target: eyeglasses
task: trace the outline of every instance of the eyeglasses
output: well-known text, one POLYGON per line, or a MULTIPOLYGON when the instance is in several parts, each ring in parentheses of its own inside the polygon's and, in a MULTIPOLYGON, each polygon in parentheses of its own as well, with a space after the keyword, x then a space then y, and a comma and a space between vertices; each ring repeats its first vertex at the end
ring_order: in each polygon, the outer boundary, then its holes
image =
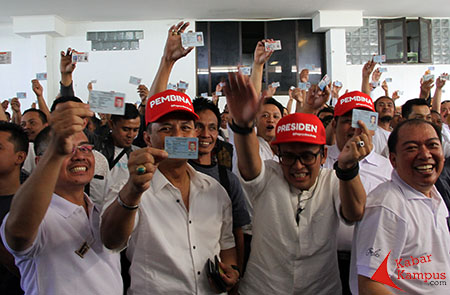
POLYGON ((308 152, 304 152, 300 154, 296 155, 297 154, 285 153, 286 154, 280 153, 278 156, 281 164, 286 166, 290 166, 294 164, 298 159, 302 165, 312 165, 316 163, 317 157, 322 151, 323 150, 320 150, 316 153, 308 152))
POLYGON ((73 149, 72 153, 75 154, 77 150, 81 152, 83 154, 88 154, 92 153, 93 148, 94 150, 94 145, 90 144, 80 144, 82 145, 74 146, 73 149))

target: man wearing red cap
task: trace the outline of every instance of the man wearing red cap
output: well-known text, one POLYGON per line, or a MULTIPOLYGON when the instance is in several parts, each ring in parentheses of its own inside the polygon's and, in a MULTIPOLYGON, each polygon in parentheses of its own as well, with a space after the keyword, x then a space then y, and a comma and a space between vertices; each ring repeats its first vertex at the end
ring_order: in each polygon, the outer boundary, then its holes
MULTIPOLYGON (((358 175, 358 161, 371 152, 371 142, 366 126, 360 122, 362 132, 356 133, 346 144, 335 166, 336 174, 331 170, 320 168, 326 159, 325 130, 317 115, 298 113, 283 117, 276 126, 276 136, 272 144, 277 146, 280 163, 270 160, 262 162, 258 152, 258 142, 252 126, 260 100, 251 83, 239 73, 230 75, 230 85, 225 88, 228 106, 233 116, 231 126, 234 130, 239 170, 243 180, 243 184, 254 207, 252 250, 241 289, 243 294, 339 294, 341 289, 336 254, 336 231, 341 217, 349 222, 361 219, 363 214, 366 195, 358 175), (245 113, 238 111, 246 109, 245 113)), ((314 84, 308 92, 303 111, 313 114, 328 98, 328 88, 323 93, 314 84)))
MULTIPOLYGON (((326 161, 324 165, 325 168, 332 168, 348 140, 353 137, 358 130, 352 127, 352 119, 353 109, 359 109, 374 112, 374 106, 371 98, 367 94, 357 91, 352 91, 341 96, 338 100, 336 104, 332 125, 336 139, 336 144, 328 147, 328 152, 326 161)), ((367 156, 359 162, 360 172, 359 174, 367 194, 380 184, 388 181, 391 177, 392 167, 388 159, 378 154, 373 149, 367 156)), ((337 234, 338 248, 338 258, 341 280, 343 287, 344 294, 349 294, 349 283, 350 251, 352 246, 353 232, 354 227, 341 222, 337 234)), ((372 137, 372 133, 368 136, 372 137)))
POLYGON ((130 270, 131 284, 128 294, 206 294, 214 292, 208 281, 206 267, 208 258, 214 260, 215 255, 220 256, 223 272, 219 274, 228 291, 239 281, 239 270, 236 270, 236 254, 232 228, 231 202, 224 188, 213 178, 196 171, 187 163, 187 159, 169 158, 164 146, 166 137, 196 137, 194 122, 198 117, 194 110, 190 99, 186 94, 171 90, 165 90, 171 70, 176 61, 190 52, 193 48, 183 49, 180 35, 189 24, 182 22, 170 28, 159 70, 152 85, 146 108, 145 118, 147 126, 144 139, 148 147, 132 152, 128 163, 130 178, 120 191, 113 189, 116 197, 104 213, 101 226, 103 243, 110 249, 120 249, 128 245, 127 256, 131 263, 130 270))

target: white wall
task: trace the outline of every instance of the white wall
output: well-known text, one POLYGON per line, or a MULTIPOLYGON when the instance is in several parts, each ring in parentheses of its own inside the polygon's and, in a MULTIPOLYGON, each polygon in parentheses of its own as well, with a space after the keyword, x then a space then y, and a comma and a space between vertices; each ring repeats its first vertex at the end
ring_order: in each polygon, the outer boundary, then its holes
MULTIPOLYGON (((96 22, 70 23, 66 24, 67 35, 63 37, 52 37, 53 52, 48 54, 54 56, 51 66, 56 76, 59 72, 59 52, 70 47, 80 51, 89 51, 89 63, 78 63, 74 73, 74 86, 76 95, 87 102, 88 94, 87 85, 90 80, 98 80, 93 89, 126 93, 126 101, 134 103, 139 100, 135 85, 129 84, 130 75, 143 78, 143 83, 149 86, 152 82, 158 67, 162 54, 169 27, 179 20, 166 20, 162 21, 116 22, 96 22), (144 30, 144 39, 140 41, 140 49, 128 51, 90 51, 91 47, 90 41, 86 41, 86 31, 113 31, 115 30, 144 30)), ((0 51, 13 51, 13 61, 12 65, 0 65, 0 100, 14 97, 16 92, 27 91, 27 99, 21 101, 23 106, 22 111, 30 107, 35 98, 30 85, 30 81, 35 78, 36 73, 32 72, 31 63, 35 53, 31 49, 31 39, 12 34, 12 26, 2 26, 0 30, 0 51)), ((196 87, 195 58, 195 52, 191 52, 188 56, 177 62, 173 70, 170 81, 174 83, 183 80, 189 83, 188 95, 194 96, 196 87)), ((59 84, 55 82, 48 86, 45 80, 43 86, 50 93, 57 94, 59 90, 59 84)), ((50 105, 54 97, 46 97, 50 105)))

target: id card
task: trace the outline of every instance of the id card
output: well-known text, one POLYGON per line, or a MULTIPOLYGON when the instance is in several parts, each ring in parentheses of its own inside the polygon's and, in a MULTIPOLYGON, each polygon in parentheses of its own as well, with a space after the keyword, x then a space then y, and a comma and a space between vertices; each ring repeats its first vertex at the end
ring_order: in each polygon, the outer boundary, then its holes
POLYGON ((206 93, 201 93, 201 97, 206 98, 208 98, 208 93, 204 92, 206 93))
POLYGON ((386 67, 380 67, 379 70, 380 73, 387 72, 388 71, 386 67))
POLYGON ((278 82, 274 82, 271 84, 272 88, 280 87, 280 83, 278 82))
POLYGON ((315 66, 314 64, 306 64, 305 67, 307 70, 312 71, 314 70, 315 66))
POLYGON ((381 63, 386 62, 386 55, 377 55, 373 57, 373 61, 377 63, 381 63))
POLYGON ((384 80, 388 83, 391 83, 392 82, 392 78, 387 78, 384 80))
POLYGON ((36 79, 40 81, 47 80, 47 73, 37 73, 36 75, 36 79))
POLYGON ((72 63, 84 62, 88 62, 88 52, 79 52, 75 53, 76 52, 72 53, 72 63))
POLYGON ((187 90, 189 85, 189 83, 183 81, 179 81, 178 85, 178 89, 183 89, 187 90))
POLYGON ((125 115, 125 95, 124 93, 100 91, 93 90, 89 92, 89 103, 91 111, 99 113, 111 114, 120 115, 125 115))
POLYGON ((307 83, 301 82, 299 82, 298 87, 301 90, 307 90, 309 89, 311 85, 310 86, 310 82, 305 82, 307 83))
POLYGON ((218 91, 216 91, 215 94, 217 96, 222 96, 222 92, 218 91))
POLYGON ((370 83, 372 87, 374 87, 375 88, 380 86, 380 82, 378 81, 374 81, 370 83))
POLYGON ((435 67, 433 66, 429 66, 428 69, 430 71, 434 71, 435 69, 435 67))
POLYGON ((198 137, 173 137, 165 136, 165 151, 169 154, 168 158, 183 159, 198 159, 198 137))
POLYGON ((186 33, 181 33, 181 38, 182 46, 186 48, 187 47, 195 47, 204 46, 203 32, 188 32, 186 33))
POLYGON ((97 80, 92 80, 89 82, 93 84, 97 83, 97 80))
POLYGON ((359 124, 357 123, 359 119, 360 120, 363 121, 369 130, 376 130, 377 126, 378 118, 378 114, 377 112, 365 111, 366 110, 353 109, 352 118, 352 125, 350 125, 354 128, 360 128, 359 124))
POLYGON ((141 78, 133 77, 135 76, 130 76, 129 83, 135 85, 140 85, 142 80, 141 78))
POLYGON ((318 87, 323 91, 325 88, 330 82, 331 81, 328 75, 325 75, 320 82, 319 81, 318 87))
POLYGON ((27 93, 25 92, 17 92, 16 95, 17 98, 20 99, 25 99, 27 97, 27 93))
POLYGON ((12 52, 10 51, 6 52, 0 52, 0 64, 11 64, 12 62, 12 52))
POLYGON ((439 78, 442 80, 448 80, 446 81, 450 80, 450 76, 448 75, 441 75, 439 78))
POLYGON ((169 83, 167 87, 167 90, 175 90, 176 92, 177 88, 177 85, 169 83))
POLYGON ((266 41, 265 44, 265 51, 273 51, 280 50, 282 49, 281 45, 281 41, 279 40, 275 40, 277 41, 266 41))
POLYGON ((434 80, 434 75, 432 74, 428 74, 423 76, 423 81, 434 80))
POLYGON ((400 97, 401 96, 405 93, 402 91, 398 90, 397 93, 400 97))
POLYGON ((251 68, 249 67, 241 67, 240 69, 239 67, 239 72, 240 70, 241 74, 249 76, 251 73, 251 68))
POLYGON ((342 87, 343 86, 342 82, 338 81, 335 81, 334 84, 336 87, 342 87))

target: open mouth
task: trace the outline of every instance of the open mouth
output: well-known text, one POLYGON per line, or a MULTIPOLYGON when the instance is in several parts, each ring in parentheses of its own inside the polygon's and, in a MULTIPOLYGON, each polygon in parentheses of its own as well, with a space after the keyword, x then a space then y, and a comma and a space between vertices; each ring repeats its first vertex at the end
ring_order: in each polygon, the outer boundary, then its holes
POLYGON ((415 170, 421 173, 431 173, 433 171, 434 167, 434 165, 428 164, 426 165, 422 165, 414 167, 415 170))
POLYGON ((74 167, 68 170, 71 172, 74 173, 86 172, 87 171, 87 167, 83 166, 76 166, 78 167, 74 167))
POLYGON ((207 148, 208 147, 212 144, 211 142, 199 141, 199 147, 207 148))
POLYGON ((270 131, 274 129, 276 127, 272 125, 269 125, 265 128, 268 129, 270 131))

